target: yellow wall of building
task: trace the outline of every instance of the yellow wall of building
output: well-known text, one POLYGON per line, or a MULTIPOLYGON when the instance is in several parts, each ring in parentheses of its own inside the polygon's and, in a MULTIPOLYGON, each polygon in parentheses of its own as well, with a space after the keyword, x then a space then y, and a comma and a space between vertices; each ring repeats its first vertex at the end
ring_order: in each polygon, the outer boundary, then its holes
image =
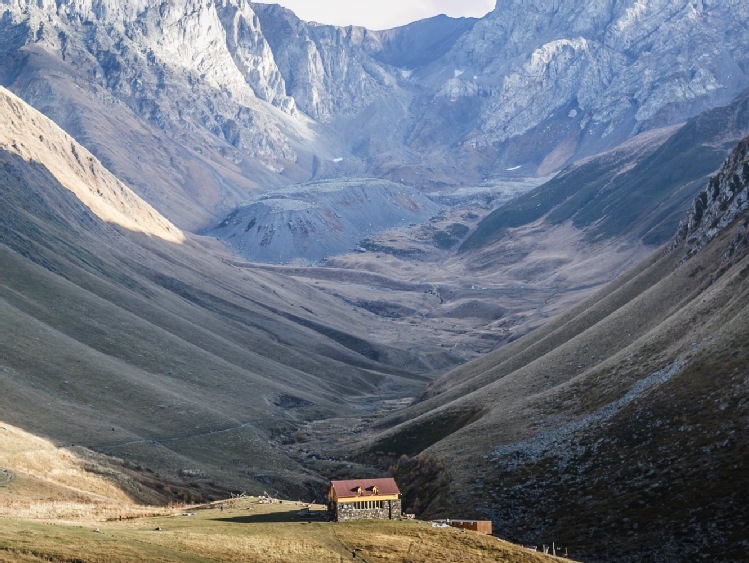
POLYGON ((340 498, 335 500, 340 503, 362 502, 365 501, 378 501, 399 500, 399 495, 369 495, 365 496, 361 496, 340 498))

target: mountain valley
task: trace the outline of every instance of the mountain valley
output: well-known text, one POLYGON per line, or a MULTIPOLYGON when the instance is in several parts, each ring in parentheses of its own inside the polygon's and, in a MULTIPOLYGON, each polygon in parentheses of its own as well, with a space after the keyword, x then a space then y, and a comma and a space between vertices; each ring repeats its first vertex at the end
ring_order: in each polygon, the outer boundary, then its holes
POLYGON ((122 509, 144 511, 175 502, 202 503, 241 492, 322 501, 327 479, 393 474, 401 485, 405 509, 421 518, 455 517, 493 520, 495 534, 520 544, 564 546, 575 559, 590 561, 742 560, 749 545, 747 442, 747 205, 749 189, 749 9, 741 2, 525 2, 507 0, 482 19, 436 17, 385 32, 304 22, 281 6, 235 1, 4 0, 0 5, 0 431, 0 517, 53 518, 55 495, 104 519, 122 509), (34 517, 31 500, 53 511, 34 517))

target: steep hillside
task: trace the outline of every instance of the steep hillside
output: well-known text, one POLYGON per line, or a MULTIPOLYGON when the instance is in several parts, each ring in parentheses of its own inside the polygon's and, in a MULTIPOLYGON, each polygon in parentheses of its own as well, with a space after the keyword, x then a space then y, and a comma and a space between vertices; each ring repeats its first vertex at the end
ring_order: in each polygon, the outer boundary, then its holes
POLYGON ((0 113, 3 117, 4 126, 0 133, 0 151, 11 153, 25 161, 42 163, 48 171, 101 221, 114 224, 130 231, 141 233, 174 243, 180 244, 185 241, 185 235, 167 221, 147 203, 105 169, 93 155, 52 123, 4 88, 0 87, 0 113))
POLYGON ((372 404, 390 396, 412 395, 425 381, 418 373, 453 361, 438 348, 418 356, 404 349, 386 329, 383 319, 279 274, 232 266, 221 259, 221 250, 208 241, 184 235, 131 192, 84 149, 44 117, 7 92, 0 91, 0 112, 15 134, 0 140, 0 375, 3 390, 0 405, 5 422, 66 445, 85 445, 137 461, 175 476, 181 470, 203 483, 216 482, 235 489, 268 488, 296 492, 319 486, 319 478, 306 472, 282 450, 303 421, 348 413, 363 396, 372 404))
POLYGON ((60 447, 49 441, 12 426, 0 421, 0 514, 5 519, 77 520, 88 522, 117 517, 123 514, 168 514, 169 510, 162 507, 176 500, 168 491, 172 488, 195 495, 201 494, 196 487, 192 487, 180 476, 160 476, 135 464, 96 453, 82 446, 60 447))
POLYGON ((420 457, 400 460, 395 472, 409 485, 408 502, 430 515, 463 512, 494 519, 495 527, 519 542, 555 542, 569 547, 572 556, 591 561, 682 560, 695 557, 737 562, 745 558, 749 512, 740 500, 749 489, 747 478, 749 407, 747 355, 749 292, 746 282, 749 260, 746 244, 747 140, 743 140, 696 202, 674 243, 613 282, 602 291, 536 331, 435 381, 418 403, 384 421, 365 457, 385 460, 401 454, 420 457))
POLYGON ((735 236, 723 256, 723 261, 741 259, 747 245, 747 209, 749 209, 749 141, 746 137, 739 144, 724 164, 720 174, 712 178, 707 188, 702 191, 695 200, 688 216, 680 225, 673 246, 678 249, 681 242, 687 249, 685 259, 698 252, 730 226, 736 225, 735 236))
POLYGON ((749 92, 745 92, 727 106, 704 112, 677 130, 657 131, 619 147, 615 150, 571 166, 547 183, 499 208, 485 218, 461 246, 462 251, 486 247, 506 236, 508 230, 541 221, 549 228, 569 221, 593 240, 627 236, 638 239, 648 245, 661 245, 671 237, 689 204, 737 141, 749 132, 749 92))

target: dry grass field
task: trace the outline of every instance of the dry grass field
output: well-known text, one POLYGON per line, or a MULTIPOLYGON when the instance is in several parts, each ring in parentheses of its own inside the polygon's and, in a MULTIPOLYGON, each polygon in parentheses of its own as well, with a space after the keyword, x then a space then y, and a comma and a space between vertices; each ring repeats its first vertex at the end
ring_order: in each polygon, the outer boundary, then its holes
MULTIPOLYGON (((458 563, 474 563, 493 561, 527 563, 549 561, 554 558, 494 538, 452 529, 433 528, 428 522, 415 521, 332 523, 299 516, 301 505, 295 502, 276 504, 259 504, 257 497, 227 500, 222 511, 219 503, 185 509, 160 516, 118 519, 102 522, 83 517, 78 522, 0 518, 0 561, 51 561, 104 563, 194 561, 278 563, 293 561, 338 562, 353 560, 373 562, 422 562, 447 561, 458 563)), ((324 513, 323 506, 314 506, 311 515, 324 513)))
POLYGON ((93 521, 117 517, 125 512, 131 515, 151 515, 168 513, 168 509, 139 503, 162 501, 160 497, 136 480, 126 470, 117 470, 120 460, 100 455, 81 447, 61 448, 48 441, 5 423, 0 423, 0 518, 24 518, 38 520, 69 521, 93 521))

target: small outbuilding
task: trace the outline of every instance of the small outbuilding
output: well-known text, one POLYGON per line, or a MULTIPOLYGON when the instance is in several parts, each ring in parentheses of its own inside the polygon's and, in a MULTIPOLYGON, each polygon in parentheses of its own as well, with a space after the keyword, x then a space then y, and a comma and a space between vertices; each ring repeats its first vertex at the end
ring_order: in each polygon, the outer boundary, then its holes
POLYGON ((468 530, 487 535, 492 535, 492 521, 468 520, 461 520, 447 519, 445 520, 440 520, 434 521, 440 524, 465 530, 468 530))
POLYGON ((332 481, 327 492, 328 510, 331 520, 338 521, 364 520, 371 519, 400 519, 402 513, 401 494, 395 480, 390 478, 332 481))

